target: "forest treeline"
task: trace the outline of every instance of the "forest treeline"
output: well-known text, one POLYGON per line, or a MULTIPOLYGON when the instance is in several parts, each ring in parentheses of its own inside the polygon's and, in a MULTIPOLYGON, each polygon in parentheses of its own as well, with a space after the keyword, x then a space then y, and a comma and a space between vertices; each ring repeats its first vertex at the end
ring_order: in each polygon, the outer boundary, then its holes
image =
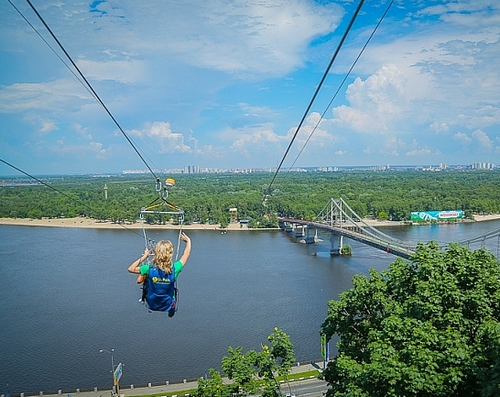
MULTIPOLYGON (((183 209, 185 214, 185 223, 199 222, 226 225, 230 220, 229 208, 237 208, 238 218, 248 220, 250 227, 277 227, 277 215, 281 215, 312 220, 325 206, 331 198, 343 198, 360 217, 370 217, 400 221, 409 220, 411 211, 450 210, 463 210, 465 217, 472 218, 474 213, 500 213, 500 170, 483 171, 447 171, 443 172, 397 171, 372 172, 368 171, 347 171, 331 173, 308 172, 304 173, 284 173, 278 176, 268 191, 273 174, 267 173, 243 174, 211 174, 175 175, 176 185, 168 189, 168 201, 183 209), (262 201, 267 192, 267 199, 262 201)), ((149 175, 133 176, 125 175, 101 177, 81 176, 67 176, 39 178, 45 185, 27 178, 5 178, 0 187, 0 217, 15 218, 56 218, 82 216, 117 222, 133 222, 139 219, 140 209, 147 206, 159 198, 155 179, 149 175)), ((151 222, 177 221, 175 216, 148 215, 146 221, 151 222)), ((158 175, 162 180, 173 175, 158 175)))

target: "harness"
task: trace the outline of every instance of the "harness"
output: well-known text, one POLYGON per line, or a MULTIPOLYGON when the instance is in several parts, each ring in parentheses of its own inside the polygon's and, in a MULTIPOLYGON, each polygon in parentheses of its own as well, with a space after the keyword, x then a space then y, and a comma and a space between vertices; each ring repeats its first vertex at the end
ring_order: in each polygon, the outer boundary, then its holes
POLYGON ((171 272, 168 274, 162 270, 155 267, 150 267, 147 276, 143 286, 143 297, 145 297, 145 302, 149 310, 154 311, 176 311, 177 287, 176 289, 175 271, 173 267, 171 272))

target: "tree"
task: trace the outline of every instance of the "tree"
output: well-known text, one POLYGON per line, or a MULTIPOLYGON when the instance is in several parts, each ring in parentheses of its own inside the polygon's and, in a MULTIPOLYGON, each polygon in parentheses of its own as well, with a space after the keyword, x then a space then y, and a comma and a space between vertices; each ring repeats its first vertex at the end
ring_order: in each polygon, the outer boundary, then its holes
POLYGON ((212 369, 209 372, 211 378, 198 380, 197 397, 208 397, 217 396, 224 397, 228 395, 235 396, 253 394, 260 392, 263 397, 277 397, 281 395, 279 383, 276 376, 286 377, 290 371, 294 358, 293 347, 287 334, 275 327, 273 333, 267 337, 271 346, 263 345, 260 352, 251 350, 246 353, 242 353, 242 347, 235 348, 229 347, 228 351, 229 355, 222 358, 222 369, 226 375, 232 382, 228 384, 224 384, 220 373, 212 369))
POLYGON ((294 358, 293 347, 288 335, 276 327, 273 333, 268 336, 268 340, 272 346, 263 345, 262 351, 258 357, 258 375, 263 378, 264 384, 262 395, 264 397, 276 397, 280 396, 280 387, 275 375, 286 377, 290 371, 294 358))
POLYGON ((209 369, 208 373, 208 377, 205 379, 202 378, 198 380, 197 396, 224 397, 229 397, 232 395, 230 389, 223 382, 220 372, 213 369, 209 369))
MULTIPOLYGON (((269 173, 210 175, 202 174, 178 175, 176 185, 169 190, 168 201, 183 209, 186 222, 200 221, 206 223, 228 225, 228 208, 237 207, 240 219, 252 220, 256 227, 276 225, 272 218, 267 219, 268 213, 312 220, 331 198, 343 197, 361 218, 368 215, 377 218, 380 213, 394 220, 408 220, 411 211, 463 209, 469 217, 473 212, 500 213, 500 198, 498 191, 500 172, 495 169, 482 172, 457 171, 437 173, 429 173, 417 171, 387 171, 381 172, 346 170, 341 172, 325 173, 321 172, 289 173, 267 194, 269 173), (261 199, 266 192, 265 206, 261 199)), ((43 178, 55 191, 39 183, 31 184, 28 178, 15 178, 6 181, 10 188, 0 187, 0 217, 28 217, 29 210, 41 211, 42 217, 65 217, 77 215, 120 222, 136 220, 141 208, 155 203, 159 198, 156 184, 149 175, 129 176, 115 175, 106 180, 108 196, 105 200, 102 179, 89 176, 43 178)), ((161 222, 155 215, 155 223, 161 222)))
POLYGON ((483 249, 472 252, 467 248, 452 243, 442 252, 436 243, 432 242, 425 245, 421 244, 409 262, 398 258, 386 272, 370 271, 370 277, 355 276, 352 289, 340 295, 339 300, 329 302, 329 312, 320 330, 330 339, 335 333, 339 337, 337 357, 329 363, 324 375, 330 386, 327 396, 500 396, 500 264, 492 254, 483 249))
POLYGON ((257 354, 253 349, 244 354, 242 352, 242 347, 235 348, 229 347, 228 352, 230 356, 223 357, 222 362, 222 369, 229 379, 233 380, 232 388, 234 389, 233 392, 238 392, 240 389, 249 394, 255 393, 258 389, 259 384, 255 376, 256 369, 255 367, 257 360, 257 354))
POLYGON ((385 211, 380 211, 377 218, 380 220, 388 220, 389 218, 389 214, 385 211))

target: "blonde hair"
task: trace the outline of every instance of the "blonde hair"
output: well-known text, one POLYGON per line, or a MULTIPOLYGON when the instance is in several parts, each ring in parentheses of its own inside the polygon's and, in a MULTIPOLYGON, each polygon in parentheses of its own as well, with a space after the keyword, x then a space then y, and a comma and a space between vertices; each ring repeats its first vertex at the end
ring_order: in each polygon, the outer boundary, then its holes
POLYGON ((156 245, 154 249, 154 258, 153 260, 154 266, 164 271, 168 274, 172 272, 172 263, 173 257, 174 247, 171 241, 167 240, 160 240, 156 245))

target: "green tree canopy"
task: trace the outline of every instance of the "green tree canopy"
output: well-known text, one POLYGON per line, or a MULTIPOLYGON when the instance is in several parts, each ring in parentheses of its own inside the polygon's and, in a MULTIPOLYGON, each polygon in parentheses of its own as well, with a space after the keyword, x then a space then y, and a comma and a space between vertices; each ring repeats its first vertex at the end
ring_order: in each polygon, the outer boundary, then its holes
POLYGON ((210 378, 198 380, 197 397, 209 397, 218 396, 223 397, 227 395, 236 396, 254 394, 258 392, 264 397, 277 397, 281 395, 279 383, 275 376, 285 377, 289 374, 294 358, 293 347, 288 335, 278 328, 274 328, 273 333, 268 336, 269 345, 263 345, 260 352, 253 350, 243 353, 241 347, 236 348, 228 347, 228 355, 222 358, 222 368, 225 374, 232 382, 224 384, 221 374, 213 369, 209 369, 210 378))
POLYGON ((420 245, 410 262, 398 259, 384 272, 370 271, 370 277, 356 276, 351 289, 341 294, 339 300, 329 302, 329 312, 320 330, 330 339, 335 333, 339 337, 337 357, 327 365, 324 375, 330 386, 327 396, 500 396, 500 263, 491 253, 483 249, 474 251, 456 244, 449 245, 445 251, 441 251, 436 242, 420 245))
MULTIPOLYGON (((186 223, 220 224, 225 225, 230 221, 228 210, 236 207, 238 219, 248 220, 251 227, 278 227, 276 214, 309 220, 313 219, 331 198, 344 198, 361 219, 366 216, 388 218, 394 220, 409 220, 411 211, 442 210, 462 210, 469 218, 475 213, 500 213, 500 197, 497 192, 500 181, 500 170, 482 171, 454 171, 438 173, 430 173, 418 171, 388 171, 384 172, 362 171, 287 173, 285 177, 278 179, 264 203, 263 198, 271 179, 271 173, 239 174, 208 174, 176 175, 177 184, 169 190, 168 201, 183 209, 186 223)), ((42 179, 45 185, 30 182, 27 178, 14 178, 0 183, 0 217, 37 218, 41 217, 56 218, 83 216, 116 222, 132 222, 138 219, 141 208, 157 200, 156 182, 148 175, 109 175, 105 179, 88 176, 56 176, 42 179)), ((155 215, 146 217, 148 222, 162 223, 169 220, 155 215)))

